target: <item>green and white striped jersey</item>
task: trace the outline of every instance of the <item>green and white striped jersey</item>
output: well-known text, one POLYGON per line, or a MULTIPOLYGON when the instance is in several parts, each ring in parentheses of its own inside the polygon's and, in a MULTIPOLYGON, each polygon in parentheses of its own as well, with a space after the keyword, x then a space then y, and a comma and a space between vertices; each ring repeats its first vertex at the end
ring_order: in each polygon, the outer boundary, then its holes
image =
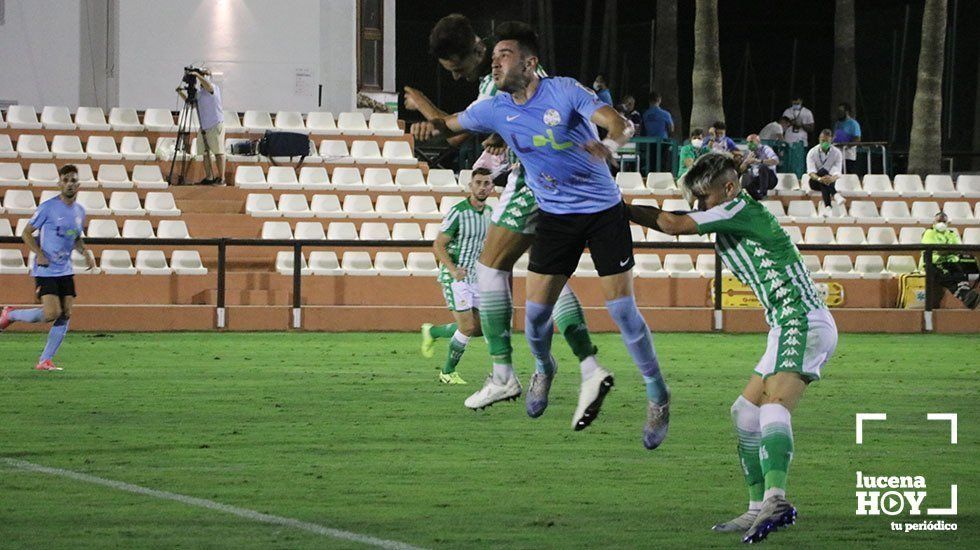
POLYGON ((688 214, 697 224, 698 234, 716 233, 716 248, 724 263, 740 281, 752 288, 765 310, 767 323, 771 326, 781 326, 814 310, 826 308, 823 298, 817 289, 796 247, 770 211, 743 191, 735 198, 706 211, 688 214))
MULTIPOLYGON (((450 236, 450 241, 447 247, 447 251, 450 257, 456 265, 467 270, 466 282, 475 284, 476 280, 475 266, 483 248, 491 216, 491 209, 485 206, 479 210, 473 207, 469 200, 465 199, 452 207, 443 220, 440 231, 450 236)), ((438 280, 443 283, 451 283, 455 280, 444 264, 440 269, 438 280)))

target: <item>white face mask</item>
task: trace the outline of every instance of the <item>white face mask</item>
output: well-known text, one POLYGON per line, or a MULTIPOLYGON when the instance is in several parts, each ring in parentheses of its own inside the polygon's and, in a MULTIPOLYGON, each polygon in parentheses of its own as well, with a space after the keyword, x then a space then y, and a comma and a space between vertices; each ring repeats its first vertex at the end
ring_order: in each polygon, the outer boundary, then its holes
POLYGON ((699 148, 703 145, 703 140, 701 139, 693 139, 692 138, 691 143, 694 148, 699 148))
POLYGON ((600 83, 598 82, 594 82, 592 86, 593 89, 598 91, 600 87, 600 83))
POLYGON ((945 232, 948 228, 948 224, 945 222, 936 222, 933 227, 936 231, 941 232, 945 232))

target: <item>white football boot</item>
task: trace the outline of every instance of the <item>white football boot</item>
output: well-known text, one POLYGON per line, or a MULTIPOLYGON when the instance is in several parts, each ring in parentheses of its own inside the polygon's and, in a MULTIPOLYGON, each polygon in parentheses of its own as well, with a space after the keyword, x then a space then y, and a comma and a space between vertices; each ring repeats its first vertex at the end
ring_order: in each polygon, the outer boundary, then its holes
POLYGON ((492 374, 486 378, 485 383, 481 389, 473 394, 464 401, 464 405, 468 408, 475 410, 484 408, 505 400, 516 400, 522 393, 522 388, 517 377, 512 375, 505 384, 500 384, 495 381, 492 374))
POLYGON ((578 405, 573 417, 572 426, 575 431, 583 430, 591 424, 599 414, 604 398, 614 385, 614 378, 611 372, 600 366, 595 371, 590 378, 581 383, 578 405))

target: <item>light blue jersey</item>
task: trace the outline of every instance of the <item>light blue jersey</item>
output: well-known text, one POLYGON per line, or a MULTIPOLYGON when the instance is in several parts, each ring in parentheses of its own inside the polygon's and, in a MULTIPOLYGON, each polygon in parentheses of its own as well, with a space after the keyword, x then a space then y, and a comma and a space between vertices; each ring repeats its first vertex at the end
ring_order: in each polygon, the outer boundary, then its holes
POLYGON ((583 214, 600 212, 621 203, 622 197, 605 161, 594 158, 584 148, 585 143, 598 140, 596 126, 589 120, 594 112, 605 105, 592 91, 569 77, 542 78, 534 95, 524 105, 517 105, 509 93, 499 92, 490 99, 472 104, 457 117, 461 125, 467 131, 499 134, 517 155, 525 171, 527 181, 541 210, 553 214, 583 214))
POLYGON ((56 277, 73 275, 71 253, 77 240, 81 235, 85 217, 84 208, 76 202, 71 205, 65 204, 60 197, 54 197, 40 204, 29 221, 30 225, 39 231, 38 245, 49 262, 49 266, 38 266, 35 261, 32 266, 32 275, 36 277, 56 277))

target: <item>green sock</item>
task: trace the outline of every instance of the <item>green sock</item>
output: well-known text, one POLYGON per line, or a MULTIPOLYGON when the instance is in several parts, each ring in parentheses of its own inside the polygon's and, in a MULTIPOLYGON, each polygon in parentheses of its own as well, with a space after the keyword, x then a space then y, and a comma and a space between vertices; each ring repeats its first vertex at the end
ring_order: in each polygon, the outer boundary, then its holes
POLYGON ((511 334, 513 307, 509 291, 483 291, 481 295, 481 303, 480 316, 483 333, 488 346, 488 350, 494 363, 508 365, 512 364, 512 355, 511 334))
POLYGON ((762 432, 761 443, 759 451, 764 482, 765 491, 764 498, 768 498, 773 495, 785 495, 788 471, 793 452, 793 437, 789 411, 781 405, 775 404, 766 404, 761 407, 760 421, 762 432))
POLYGON ((761 436, 760 431, 747 431, 736 428, 738 454, 747 486, 748 486, 749 502, 762 502, 764 494, 765 486, 759 451, 761 436))
POLYGON ((597 353, 597 347, 592 343, 581 306, 576 296, 567 286, 560 295, 554 307, 553 318, 559 330, 565 338, 573 352, 580 361, 597 353))
POLYGON ((450 342, 447 358, 442 370, 442 374, 449 374, 454 372, 464 352, 469 339, 465 337, 467 341, 463 341, 458 337, 461 335, 454 335, 450 342))
POLYGON ((430 335, 434 338, 446 338, 450 337, 454 334, 457 329, 457 323, 451 323, 444 325, 435 325, 431 327, 430 331, 430 335))

